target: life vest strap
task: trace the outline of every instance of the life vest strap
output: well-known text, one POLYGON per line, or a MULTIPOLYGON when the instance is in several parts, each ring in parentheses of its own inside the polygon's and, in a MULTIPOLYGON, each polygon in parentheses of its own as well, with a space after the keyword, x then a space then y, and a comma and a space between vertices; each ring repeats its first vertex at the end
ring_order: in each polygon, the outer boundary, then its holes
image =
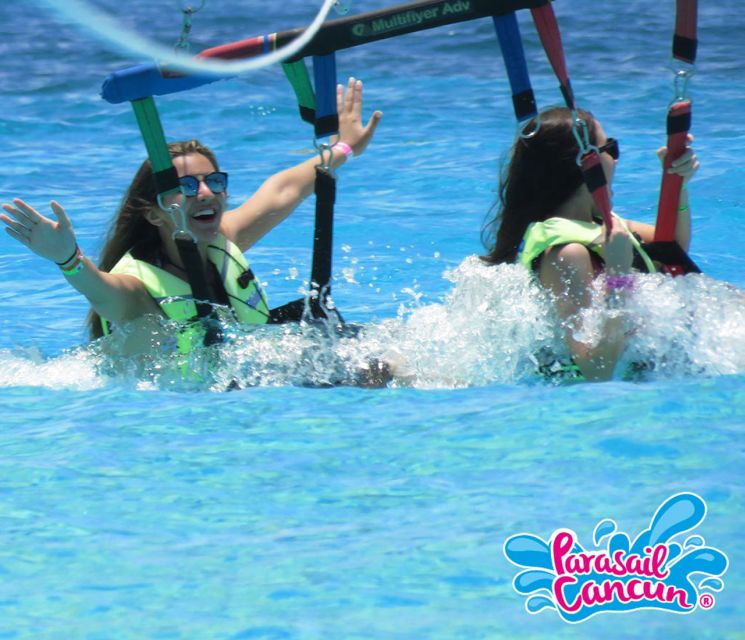
POLYGON ((220 343, 225 339, 217 323, 210 321, 216 319, 215 309, 212 303, 216 303, 216 297, 211 286, 206 277, 203 263, 196 244, 190 239, 178 237, 174 240, 185 268, 197 311, 197 317, 202 320, 205 331, 203 342, 205 346, 220 343))

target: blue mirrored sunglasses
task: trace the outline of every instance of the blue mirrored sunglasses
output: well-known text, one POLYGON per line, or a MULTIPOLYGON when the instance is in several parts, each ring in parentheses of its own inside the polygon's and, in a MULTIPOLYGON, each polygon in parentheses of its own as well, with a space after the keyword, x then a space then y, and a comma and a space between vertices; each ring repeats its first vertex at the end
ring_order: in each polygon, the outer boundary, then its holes
POLYGON ((203 181, 210 190, 216 194, 222 193, 226 191, 228 184, 228 173, 217 171, 204 176, 201 180, 195 176, 191 175, 187 175, 179 177, 179 181, 183 194, 188 197, 193 197, 198 194, 200 182, 203 181))
POLYGON ((619 145, 617 140, 613 138, 608 138, 605 144, 598 148, 599 153, 607 152, 614 160, 618 160, 620 156, 620 150, 619 145))

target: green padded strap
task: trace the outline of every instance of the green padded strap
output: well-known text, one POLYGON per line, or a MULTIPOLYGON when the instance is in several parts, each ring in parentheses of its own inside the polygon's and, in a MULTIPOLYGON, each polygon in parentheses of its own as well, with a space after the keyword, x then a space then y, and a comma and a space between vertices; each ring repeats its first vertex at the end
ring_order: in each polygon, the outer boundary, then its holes
POLYGON ((152 167, 158 193, 163 194, 180 189, 177 173, 172 162, 155 102, 152 97, 145 97, 131 102, 152 167))
POLYGON ((303 59, 294 62, 282 64, 283 71, 290 82, 295 93, 298 104, 301 118, 305 121, 315 125, 316 100, 307 68, 303 59))

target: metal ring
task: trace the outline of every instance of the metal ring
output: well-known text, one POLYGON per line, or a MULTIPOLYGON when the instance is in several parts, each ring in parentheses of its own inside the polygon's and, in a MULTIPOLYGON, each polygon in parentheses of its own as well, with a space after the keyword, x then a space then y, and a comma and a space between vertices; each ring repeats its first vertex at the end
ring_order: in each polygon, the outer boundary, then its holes
POLYGON ((518 123, 518 134, 519 138, 527 140, 532 138, 540 131, 541 125, 541 111, 537 112, 535 117, 528 121, 524 124, 518 123), (529 133, 525 133, 525 129, 533 120, 535 123, 535 129, 529 133))
POLYGON ((201 0, 199 7, 195 9, 191 6, 183 7, 183 0, 177 0, 176 4, 179 8, 179 10, 185 13, 192 13, 190 14, 196 13, 204 7, 206 0, 201 0))

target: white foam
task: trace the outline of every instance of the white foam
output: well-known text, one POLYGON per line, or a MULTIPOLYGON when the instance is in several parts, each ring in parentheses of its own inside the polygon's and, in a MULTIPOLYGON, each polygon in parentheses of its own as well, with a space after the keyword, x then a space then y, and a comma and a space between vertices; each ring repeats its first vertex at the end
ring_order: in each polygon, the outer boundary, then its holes
MULTIPOLYGON (((451 388, 502 383, 534 382, 541 379, 536 370, 542 351, 568 362, 568 354, 551 298, 520 265, 489 266, 472 256, 444 276, 452 286, 441 303, 423 305, 418 287, 401 290, 404 300, 396 317, 362 327, 357 335, 341 334, 329 328, 293 324, 243 327, 223 319, 228 340, 224 344, 195 351, 186 360, 186 368, 199 374, 196 379, 183 380, 184 357, 174 352, 173 324, 161 318, 147 318, 89 346, 46 359, 36 351, 0 352, 0 386, 41 386, 86 389, 101 387, 110 379, 130 379, 139 389, 225 389, 234 379, 241 387, 254 386, 355 384, 374 358, 392 361, 399 375, 391 384, 427 388, 451 388)), ((675 278, 658 275, 638 275, 626 308, 633 320, 634 330, 618 371, 630 370, 632 363, 644 363, 643 379, 663 379, 745 373, 745 294, 732 286, 698 274, 675 278)), ((579 336, 591 343, 600 340, 601 319, 607 314, 601 295, 584 315, 579 336)))

